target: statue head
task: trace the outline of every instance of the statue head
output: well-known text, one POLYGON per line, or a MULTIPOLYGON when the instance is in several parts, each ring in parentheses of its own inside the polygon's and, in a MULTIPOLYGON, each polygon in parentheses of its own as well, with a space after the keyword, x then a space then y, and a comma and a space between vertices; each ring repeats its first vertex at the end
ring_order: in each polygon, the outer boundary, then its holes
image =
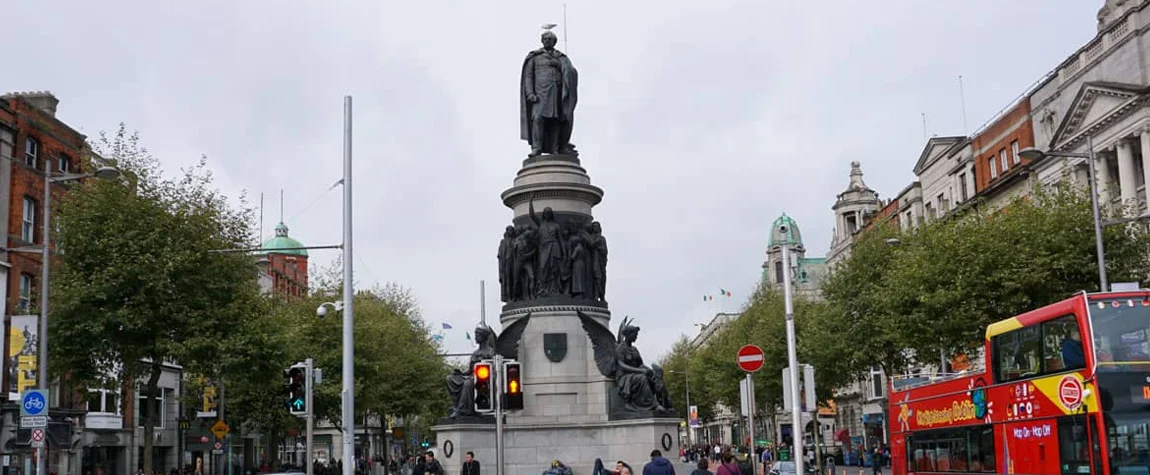
POLYGON ((602 232, 600 223, 597 221, 595 221, 591 223, 590 227, 592 232, 596 234, 601 234, 601 231, 602 232))
POLYGON ((626 324, 623 328, 621 332, 626 342, 631 343, 636 342, 638 334, 640 330, 640 327, 630 324, 626 324))
POLYGON ((549 50, 553 49, 557 42, 557 37, 554 33, 549 30, 542 32, 541 41, 545 49, 549 50))
POLYGON ((504 237, 513 237, 516 233, 516 229, 514 226, 508 225, 505 229, 504 237))
POLYGON ((495 335, 493 330, 485 324, 481 323, 475 327, 475 342, 481 347, 492 344, 495 335))
POLYGON ((551 207, 545 207, 542 213, 542 216, 545 221, 553 221, 554 219, 554 213, 551 207))

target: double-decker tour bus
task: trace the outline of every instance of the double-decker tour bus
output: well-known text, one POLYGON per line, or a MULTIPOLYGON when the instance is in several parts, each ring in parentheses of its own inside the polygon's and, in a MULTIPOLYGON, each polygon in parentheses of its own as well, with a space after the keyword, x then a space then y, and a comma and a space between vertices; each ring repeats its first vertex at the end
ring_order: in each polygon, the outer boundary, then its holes
POLYGON ((1150 474, 1150 292, 1144 291, 1082 294, 990 325, 986 331, 984 366, 913 385, 893 380, 889 394, 891 462, 894 474, 974 473, 1041 474, 1150 474))

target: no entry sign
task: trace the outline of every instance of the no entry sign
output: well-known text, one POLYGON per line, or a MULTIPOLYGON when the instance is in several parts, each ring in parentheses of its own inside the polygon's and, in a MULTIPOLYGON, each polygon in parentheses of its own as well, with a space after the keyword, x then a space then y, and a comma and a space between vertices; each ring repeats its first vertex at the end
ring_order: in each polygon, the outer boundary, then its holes
POLYGON ((739 367, 743 370, 749 373, 758 371, 764 364, 764 353, 758 346, 752 345, 745 345, 739 349, 737 356, 737 362, 739 367))

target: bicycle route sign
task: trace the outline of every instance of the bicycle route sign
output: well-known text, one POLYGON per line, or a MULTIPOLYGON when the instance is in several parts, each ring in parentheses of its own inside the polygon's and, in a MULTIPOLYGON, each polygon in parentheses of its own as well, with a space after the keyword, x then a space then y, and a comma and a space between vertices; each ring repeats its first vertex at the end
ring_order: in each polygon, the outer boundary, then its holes
POLYGON ((48 392, 44 389, 28 389, 23 392, 21 399, 20 413, 22 417, 27 416, 47 416, 48 408, 48 392))

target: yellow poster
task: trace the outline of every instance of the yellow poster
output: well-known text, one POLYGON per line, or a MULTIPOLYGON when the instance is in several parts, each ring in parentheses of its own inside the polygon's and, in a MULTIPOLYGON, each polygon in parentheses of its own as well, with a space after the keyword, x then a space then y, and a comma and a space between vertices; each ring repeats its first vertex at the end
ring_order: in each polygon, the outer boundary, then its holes
POLYGON ((28 388, 36 387, 37 371, 38 335, 38 315, 17 315, 12 317, 8 336, 9 351, 5 362, 9 378, 9 392, 19 393, 28 388))

